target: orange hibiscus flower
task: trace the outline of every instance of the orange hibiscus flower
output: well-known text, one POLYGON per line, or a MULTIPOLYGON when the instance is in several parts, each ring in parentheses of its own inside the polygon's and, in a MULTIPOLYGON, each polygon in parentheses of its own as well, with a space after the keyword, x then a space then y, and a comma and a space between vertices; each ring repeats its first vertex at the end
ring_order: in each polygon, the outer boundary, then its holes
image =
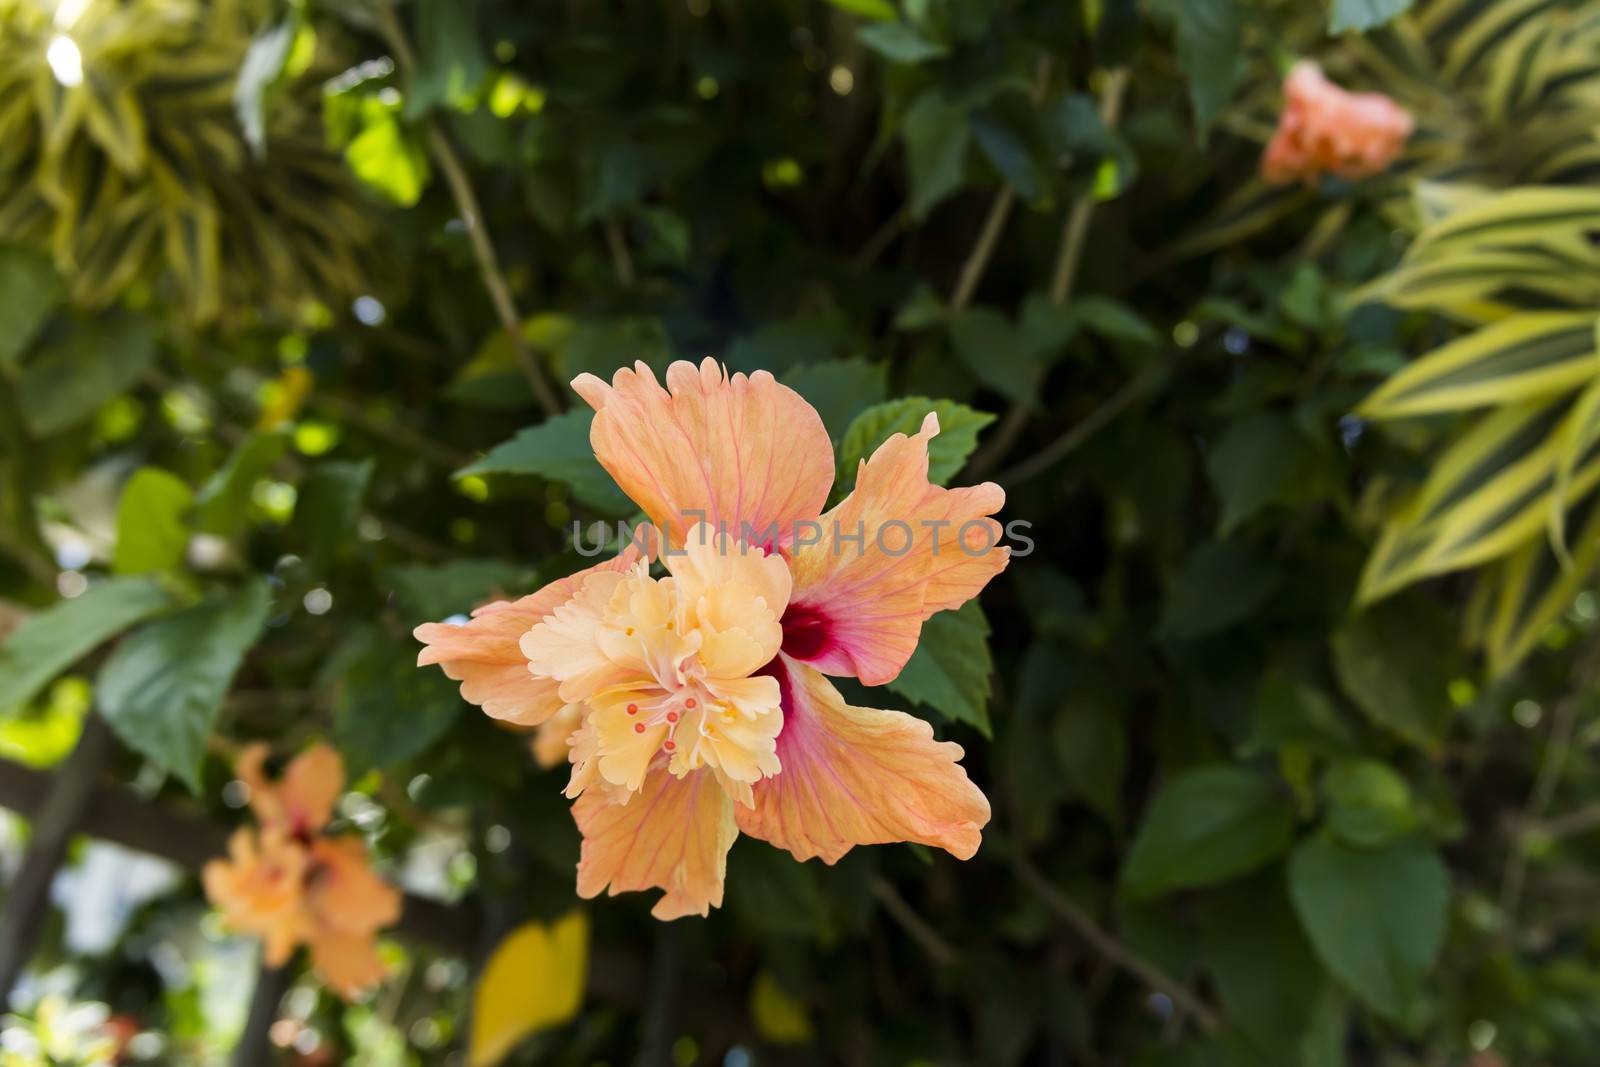
POLYGON ((993 516, 1005 498, 996 484, 949 490, 928 482, 928 445, 939 429, 931 413, 915 435, 894 434, 860 465, 854 492, 824 515, 835 466, 831 442, 815 409, 767 373, 728 375, 710 360, 672 364, 664 387, 644 364, 617 372, 610 385, 588 374, 572 385, 596 410, 590 438, 599 461, 664 534, 663 577, 651 576, 650 554, 637 547, 514 602, 487 604, 467 624, 419 626, 420 664, 438 664, 488 715, 524 725, 552 724, 547 745, 567 733, 575 817, 583 836, 577 888, 581 896, 656 888, 666 891, 653 910, 662 919, 704 913, 722 901, 726 854, 740 831, 807 858, 833 863, 855 845, 915 841, 970 858, 990 817, 989 803, 960 766, 961 747, 936 740, 928 723, 901 712, 849 706, 825 675, 856 677, 869 686, 892 681, 915 650, 924 620, 973 598, 1009 560, 993 516))
POLYGON ((376 951, 376 932, 399 919, 401 896, 372 870, 364 841, 355 835, 327 836, 324 832, 345 777, 339 755, 326 745, 316 745, 293 760, 276 783, 261 772, 268 753, 265 745, 250 745, 242 751, 236 763, 236 774, 250 788, 250 803, 260 826, 237 830, 230 841, 228 859, 209 862, 202 873, 206 893, 231 928, 261 938, 265 963, 282 967, 301 943, 309 947, 313 968, 330 988, 347 999, 380 981, 385 971, 376 951))
POLYGON ((1410 114, 1383 93, 1351 93, 1329 81, 1315 63, 1303 60, 1294 65, 1284 82, 1285 104, 1277 130, 1267 147, 1262 162, 1263 175, 1271 182, 1311 181, 1325 173, 1348 179, 1359 179, 1383 172, 1400 154, 1414 127, 1410 114))

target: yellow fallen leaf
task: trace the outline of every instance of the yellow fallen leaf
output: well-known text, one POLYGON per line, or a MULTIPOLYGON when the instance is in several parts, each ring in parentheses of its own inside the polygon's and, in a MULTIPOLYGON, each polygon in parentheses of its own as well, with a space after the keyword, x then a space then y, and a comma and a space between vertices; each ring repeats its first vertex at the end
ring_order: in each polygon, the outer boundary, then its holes
POLYGON ((810 1041, 815 1033, 803 1003, 790 996, 768 972, 763 971, 757 975, 751 990, 750 1007, 751 1015, 759 1034, 773 1044, 802 1044, 810 1041))
POLYGON ((473 999, 469 1057, 470 1067, 493 1067, 527 1037, 540 1030, 560 1025, 575 1017, 581 1003, 586 980, 589 929, 585 912, 575 911, 551 925, 531 921, 517 928, 498 945, 480 977, 473 999))

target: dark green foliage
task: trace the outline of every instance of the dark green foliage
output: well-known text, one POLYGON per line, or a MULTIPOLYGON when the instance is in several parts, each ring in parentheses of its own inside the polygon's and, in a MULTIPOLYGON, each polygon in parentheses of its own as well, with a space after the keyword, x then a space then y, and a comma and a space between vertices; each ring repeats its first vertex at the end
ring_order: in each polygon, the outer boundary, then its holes
MULTIPOLYGON (((1356 609, 1362 566, 1382 525, 1430 475, 1425 423, 1370 426, 1349 414, 1390 373, 1455 335, 1449 322, 1352 297, 1398 259, 1409 198, 1398 179, 1253 190, 1286 60, 1317 53, 1342 77, 1346 47, 1399 56, 1411 45, 1402 2, 907 0, 620 3, 416 0, 395 9, 409 63, 368 4, 314 4, 252 29, 261 50, 235 100, 270 161, 295 32, 314 30, 328 140, 366 185, 392 245, 360 301, 341 291, 288 313, 268 294, 201 329, 174 288, 130 282, 109 311, 85 313, 39 249, 0 248, 0 756, 25 757, 82 683, 125 746, 113 771, 161 804, 182 801, 231 826, 227 760, 207 740, 267 740, 279 756, 325 736, 353 772, 340 818, 366 834, 388 870, 408 869, 497 929, 570 911, 579 843, 559 768, 538 767, 530 734, 481 715, 436 668, 418 671, 412 628, 524 595, 592 563, 636 509, 594 459, 573 376, 709 356, 740 372, 769 371, 815 405, 834 445, 836 504, 874 449, 937 415, 928 476, 944 487, 996 480, 1024 542, 978 603, 931 617, 905 670, 884 688, 839 683, 850 704, 907 709, 959 746, 993 813, 972 861, 901 844, 857 849, 830 866, 742 837, 731 851, 724 907, 662 930, 642 893, 586 902, 595 935, 590 999, 576 1022, 536 1037, 508 1063, 625 1063, 646 1051, 682 1063, 864 1063, 1126 1064, 1159 1067, 1587 1067, 1600 1040, 1594 844, 1593 591, 1578 588, 1516 674, 1493 682, 1469 652, 1496 611, 1450 577, 1356 609), (797 1002, 811 1035, 786 1047, 751 1004, 759 975, 797 1002), (1216 234, 1218 206, 1241 189, 1271 218, 1216 234), (476 195, 467 220, 439 144, 476 195), (543 408, 528 366, 552 386, 562 410, 543 408), (1167 995, 1185 988, 1211 1022, 1167 995), (1081 243, 1060 269, 1078 211, 1081 243)), ((399 980, 370 1004, 313 1010, 326 1047, 355 1062, 444 1063, 461 1041, 477 942, 447 952, 409 947, 399 980)), ((173 1062, 202 1062, 208 1022, 197 984, 168 987, 151 962, 193 937, 200 896, 188 881, 154 901, 113 951, 73 961, 82 997, 140 1004, 146 1026, 174 1035, 173 1062)), ((316 213, 327 201, 295 188, 275 210, 316 213)))

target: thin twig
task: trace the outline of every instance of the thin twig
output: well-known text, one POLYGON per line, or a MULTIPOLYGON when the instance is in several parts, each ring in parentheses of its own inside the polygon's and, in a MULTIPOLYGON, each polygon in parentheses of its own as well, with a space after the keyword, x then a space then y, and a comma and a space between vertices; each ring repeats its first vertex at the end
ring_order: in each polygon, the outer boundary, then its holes
POLYGON ((1518 831, 1509 852, 1501 883, 1500 907, 1509 927, 1513 922, 1520 903, 1526 879, 1529 858, 1528 841, 1537 831, 1538 823, 1553 797, 1564 771, 1581 709, 1600 675, 1600 640, 1593 640, 1575 664, 1569 682, 1571 690, 1557 705, 1552 714, 1549 736, 1527 801, 1517 821, 1518 831))
POLYGON ((881 876, 874 875, 869 882, 869 889, 889 914, 918 945, 935 965, 945 967, 955 964, 959 954, 927 921, 923 919, 890 882, 881 876))
POLYGON ((618 222, 614 219, 607 219, 603 225, 604 234, 619 283, 626 288, 630 288, 636 283, 636 273, 625 236, 618 222))
POLYGON ((1139 956, 1100 926, 1039 872, 1025 857, 1018 855, 1013 862, 1020 881, 1099 954, 1136 978, 1148 987, 1169 997, 1176 1008, 1192 1017, 1205 1033, 1214 1034, 1221 1031, 1224 1023, 1215 1010, 1184 986, 1171 978, 1153 964, 1139 956))
MULTIPOLYGON (((1069 210, 1055 262, 1049 294, 1052 304, 1063 305, 1070 299, 1096 201, 1092 189, 1077 197, 1069 210)), ((1016 443, 1026 426, 1031 411, 1027 404, 1015 401, 1007 410, 989 441, 967 465, 967 480, 981 479, 994 469, 1016 443)), ((1128 80, 1127 68, 1119 67, 1107 72, 1098 109, 1103 123, 1108 129, 1115 126, 1119 120, 1128 80)))
MULTIPOLYGON (((964 310, 970 303, 985 272, 1015 204, 1016 190, 1009 182, 1005 182, 992 202, 974 246, 963 264, 950 300, 949 309, 953 312, 964 310)), ((1030 95, 1035 106, 1041 104, 1048 89, 1052 58, 1046 53, 1038 62, 1033 86, 1030 95)))
POLYGON ((873 233, 851 261, 851 270, 857 273, 863 272, 875 262, 887 249, 910 225, 910 215, 908 210, 902 209, 893 214, 873 233))
POLYGON ((400 422, 377 418, 362 405, 332 393, 316 392, 313 397, 313 402, 328 408, 344 420, 383 440, 414 452, 428 462, 451 471, 465 467, 474 461, 474 456, 436 441, 400 422))
POLYGON ((1169 367, 1160 364, 1147 367, 1145 371, 1127 382, 1114 394, 1043 449, 996 476, 996 480, 1003 486, 1014 487, 1044 472, 1088 441, 1168 375, 1169 367))
MULTIPOLYGON (((429 154, 444 176, 466 229, 484 286, 523 372, 536 398, 549 416, 562 411, 561 401, 547 380, 541 362, 522 336, 523 322, 487 231, 486 220, 460 157, 438 123, 429 118, 425 132, 429 154)), ((415 56, 391 2, 380 2, 375 9, 377 26, 395 55, 396 64, 407 72, 415 68, 415 56)))

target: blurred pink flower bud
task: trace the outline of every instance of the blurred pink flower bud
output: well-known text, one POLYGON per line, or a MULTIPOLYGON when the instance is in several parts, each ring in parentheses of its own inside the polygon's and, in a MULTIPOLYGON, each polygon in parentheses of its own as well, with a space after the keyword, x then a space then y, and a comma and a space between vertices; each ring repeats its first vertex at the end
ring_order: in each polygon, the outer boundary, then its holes
POLYGON ((1263 156, 1262 169, 1265 179, 1280 184, 1298 180, 1311 181, 1326 173, 1349 179, 1364 178, 1384 171, 1399 154, 1415 126, 1408 112, 1382 93, 1351 93, 1328 81, 1315 63, 1303 60, 1296 64, 1284 81, 1285 105, 1277 129, 1263 156))

